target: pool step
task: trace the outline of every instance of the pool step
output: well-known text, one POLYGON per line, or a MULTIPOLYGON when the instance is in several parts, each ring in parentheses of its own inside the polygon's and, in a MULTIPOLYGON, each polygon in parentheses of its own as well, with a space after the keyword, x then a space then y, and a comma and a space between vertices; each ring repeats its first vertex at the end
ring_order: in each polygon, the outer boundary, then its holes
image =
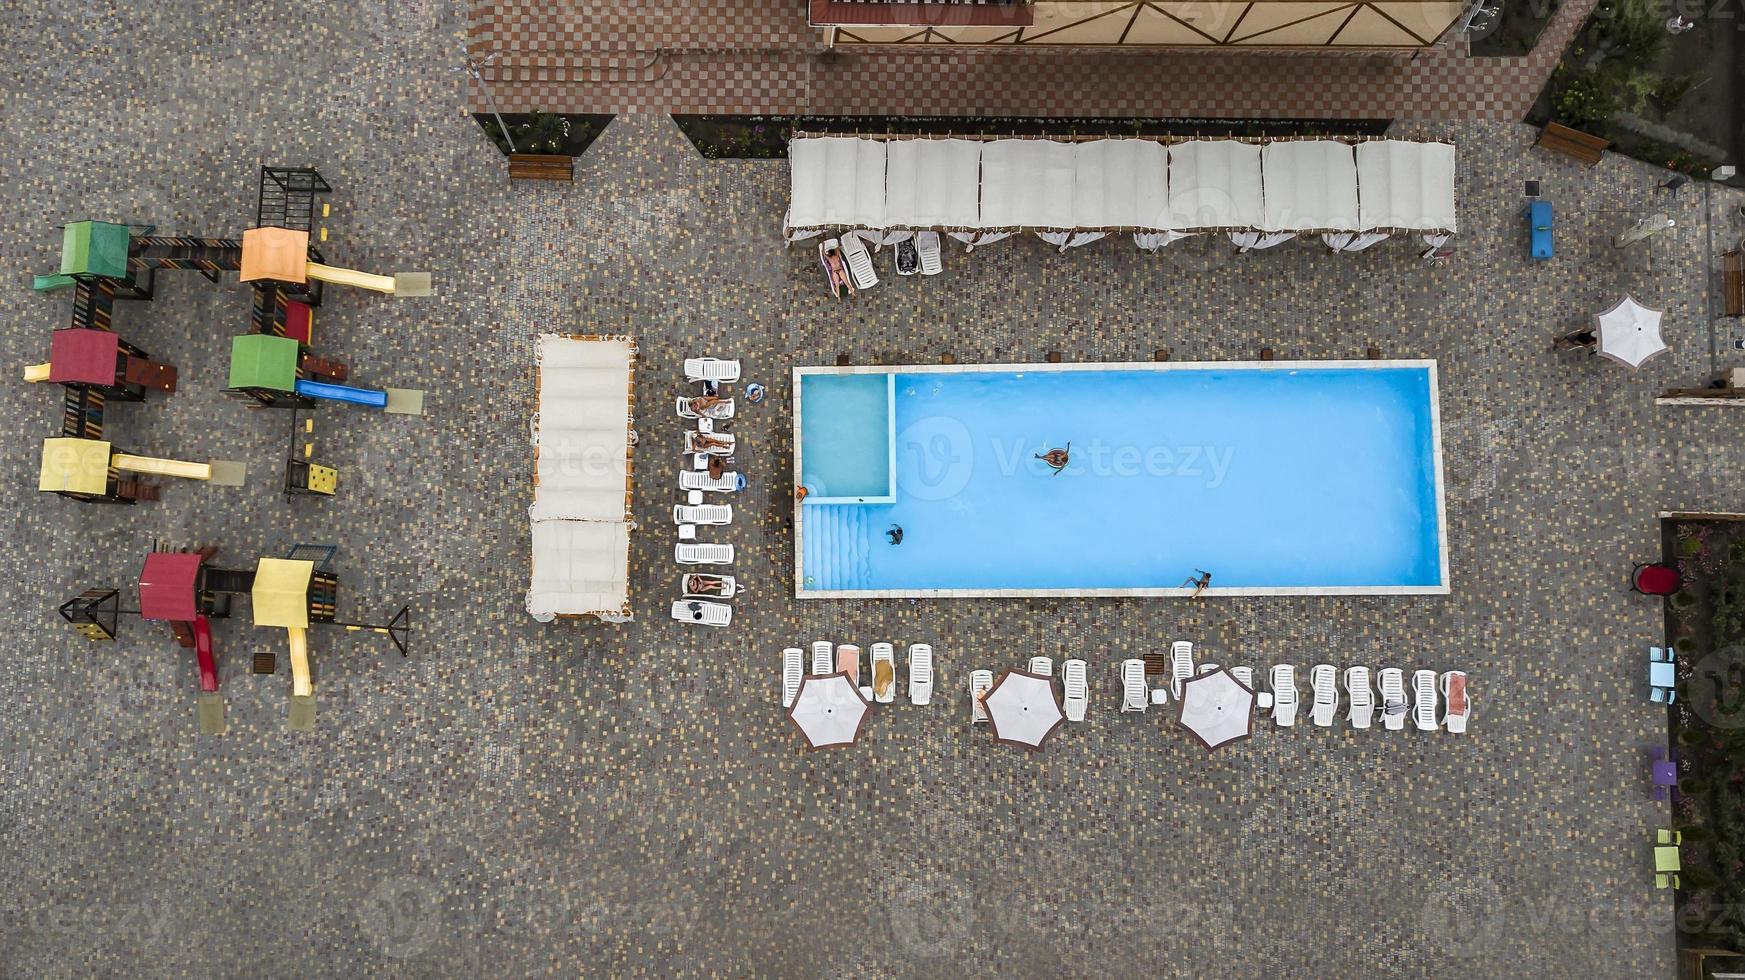
POLYGON ((868 545, 871 535, 867 506, 852 504, 821 504, 805 506, 803 515, 804 527, 803 573, 808 579, 807 588, 821 590, 832 590, 864 588, 870 571, 867 561, 868 545))

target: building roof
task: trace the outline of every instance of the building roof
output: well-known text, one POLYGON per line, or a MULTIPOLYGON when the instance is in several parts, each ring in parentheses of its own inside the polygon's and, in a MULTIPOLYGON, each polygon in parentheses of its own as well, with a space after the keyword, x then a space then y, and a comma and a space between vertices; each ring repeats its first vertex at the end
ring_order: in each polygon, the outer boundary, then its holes
POLYGON ((51 338, 50 383, 81 383, 109 386, 116 382, 119 336, 106 330, 73 328, 55 330, 51 338))
POLYGON ((308 592, 314 566, 313 561, 269 558, 260 558, 251 593, 253 620, 255 626, 305 628, 309 625, 308 608, 308 592))
POLYGON ((228 384, 232 388, 259 388, 288 392, 294 391, 301 347, 295 339, 265 334, 245 334, 233 338, 228 384))
POLYGON ((196 607, 196 585, 203 558, 199 553, 153 552, 147 556, 139 578, 140 613, 143 619, 166 620, 186 622, 194 620, 198 614, 196 607))

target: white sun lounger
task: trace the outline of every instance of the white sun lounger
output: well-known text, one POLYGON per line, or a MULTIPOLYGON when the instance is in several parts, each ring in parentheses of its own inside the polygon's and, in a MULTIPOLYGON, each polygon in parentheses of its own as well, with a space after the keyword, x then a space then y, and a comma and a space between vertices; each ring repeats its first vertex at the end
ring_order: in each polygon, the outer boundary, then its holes
POLYGON ((726 603, 698 600, 681 600, 672 602, 671 613, 673 620, 711 626, 724 627, 730 624, 732 616, 732 606, 726 603))
POLYGON ((684 370, 687 381, 692 382, 712 381, 722 383, 736 383, 740 377, 741 368, 739 360, 725 360, 712 357, 688 358, 684 362, 684 370))
POLYGON ((1466 674, 1462 671, 1451 671, 1440 674, 1440 688, 1443 698, 1443 710, 1442 717, 1443 725, 1449 733, 1464 734, 1467 728, 1467 722, 1470 716, 1470 697, 1466 674))
POLYGON ((1294 677, 1294 666, 1289 664, 1279 664, 1272 667, 1269 674, 1269 684, 1273 699, 1273 721, 1280 727, 1294 727, 1299 703, 1294 677))
POLYGON ((972 724, 984 723, 988 721, 987 711, 982 699, 993 686, 993 675, 991 670, 985 669, 973 670, 970 676, 970 686, 972 698, 972 724))
POLYGON ((678 396, 676 406, 677 414, 681 417, 689 419, 708 418, 715 420, 724 420, 733 418, 735 414, 735 404, 733 399, 728 399, 701 413, 691 410, 689 406, 690 396, 678 396))
POLYGON ((799 648, 786 648, 783 652, 782 695, 782 704, 784 708, 792 706, 803 678, 803 651, 799 648))
POLYGON ((933 670, 933 650, 929 644, 916 643, 909 646, 909 695, 912 705, 923 706, 930 704, 934 681, 933 670))
POLYGON ((863 291, 879 285, 879 280, 860 233, 852 231, 842 236, 840 243, 841 252, 857 289, 863 291))
POLYGON ((673 509, 673 523, 681 524, 714 525, 718 526, 730 524, 732 519, 732 506, 725 504, 700 504, 698 505, 675 505, 673 509))
POLYGON ((1121 669, 1121 678, 1123 694, 1121 712, 1144 712, 1147 708, 1149 700, 1145 676, 1145 667, 1143 659, 1129 659, 1122 662, 1121 669))
POLYGON ((896 688, 896 680, 894 648, 890 642, 874 642, 870 648, 874 697, 876 703, 891 703, 895 700, 896 688), (887 664, 888 682, 883 690, 879 690, 880 667, 881 663, 887 664))
POLYGON ((1174 641, 1171 646, 1171 663, 1172 669, 1171 694, 1179 703, 1182 682, 1194 675, 1193 652, 1193 643, 1189 641, 1174 641))
POLYGON ((1220 665, 1212 662, 1205 662, 1198 665, 1197 670, 1197 674, 1202 675, 1208 674, 1220 669, 1220 665))
POLYGON ((843 643, 836 646, 835 672, 848 673, 853 682, 858 686, 860 679, 860 658, 861 650, 857 644, 843 643))
POLYGON ((681 564, 695 565, 706 564, 724 565, 734 563, 734 545, 728 544, 679 543, 675 549, 675 561, 681 564))
POLYGON ((1063 698, 1063 710, 1068 721, 1081 722, 1085 720, 1088 698, 1087 665, 1084 660, 1076 658, 1065 659, 1062 666, 1063 698))
POLYGON ((1331 664, 1318 664, 1312 668, 1310 677, 1312 694, 1311 722, 1318 727, 1330 727, 1337 712, 1339 698, 1336 680, 1336 670, 1331 664))
POLYGON ((929 276, 936 275, 942 272, 940 235, 936 232, 923 230, 915 235, 915 243, 921 274, 929 276))
POLYGON ((1377 677, 1380 694, 1381 714, 1384 728, 1393 731, 1404 730, 1409 704, 1405 690, 1402 670, 1398 668, 1384 668, 1378 671, 1377 677))
POLYGON ((1053 677, 1053 663, 1051 658, 1044 656, 1033 656, 1028 662, 1027 668, 1029 672, 1048 677, 1053 677))
POLYGON ((731 433, 705 433, 690 431, 685 433, 685 452, 712 455, 726 456, 732 454, 736 446, 736 436, 731 433), (725 445, 711 445, 704 448, 701 437, 705 435, 725 443, 725 445))
POLYGON ((827 675, 834 672, 834 648, 832 642, 825 640, 819 640, 811 643, 812 661, 812 668, 811 673, 815 675, 827 675))
POLYGON ((1412 679, 1412 685, 1414 696, 1413 719, 1415 727, 1420 731, 1434 731, 1438 729, 1437 714, 1437 676, 1434 671, 1421 669, 1414 672, 1412 679))
POLYGON ((720 478, 711 478, 707 472, 681 471, 680 484, 683 491, 708 491, 730 493, 739 491, 739 474, 735 472, 724 472, 720 478))
POLYGON ((1251 690, 1256 691, 1256 707, 1261 710, 1269 710, 1272 705, 1272 696, 1268 693, 1259 691, 1254 680, 1252 668, 1243 666, 1229 668, 1230 674, 1251 690))
POLYGON ((1354 729, 1369 729, 1375 713, 1374 691, 1371 685, 1369 668, 1362 666, 1350 666, 1343 673, 1344 685, 1349 706, 1348 719, 1354 729))

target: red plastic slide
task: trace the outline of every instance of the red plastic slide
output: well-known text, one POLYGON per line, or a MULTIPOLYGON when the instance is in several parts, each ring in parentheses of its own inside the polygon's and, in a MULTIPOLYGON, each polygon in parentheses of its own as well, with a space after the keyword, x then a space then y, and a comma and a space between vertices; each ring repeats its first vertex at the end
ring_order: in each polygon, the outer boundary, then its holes
POLYGON ((193 623, 196 653, 200 678, 200 687, 203 692, 218 692, 219 685, 208 619, 204 616, 197 616, 193 623))

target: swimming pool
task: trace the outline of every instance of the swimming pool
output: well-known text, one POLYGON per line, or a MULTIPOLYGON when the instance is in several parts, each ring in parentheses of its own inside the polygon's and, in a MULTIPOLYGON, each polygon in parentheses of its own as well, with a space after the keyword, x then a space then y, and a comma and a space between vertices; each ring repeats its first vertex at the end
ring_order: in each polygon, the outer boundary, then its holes
POLYGON ((1212 572, 1210 592, 1225 594, 1446 594, 1448 569, 1435 361, 1402 360, 803 368, 794 369, 795 470, 806 496, 796 507, 796 595, 801 598, 1188 595, 1187 579, 1201 570, 1212 572), (1057 473, 1040 455, 1067 448, 1067 464, 1057 473))

